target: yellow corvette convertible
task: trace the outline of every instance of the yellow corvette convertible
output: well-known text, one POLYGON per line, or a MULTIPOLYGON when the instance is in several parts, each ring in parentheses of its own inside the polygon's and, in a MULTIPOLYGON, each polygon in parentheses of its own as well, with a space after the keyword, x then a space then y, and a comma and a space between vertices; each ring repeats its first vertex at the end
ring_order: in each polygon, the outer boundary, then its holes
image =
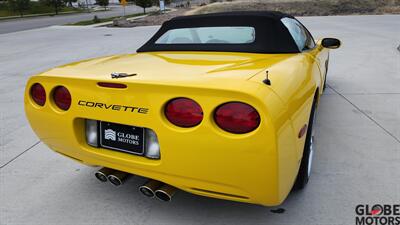
POLYGON ((310 176, 313 151, 313 124, 320 96, 324 89, 328 64, 329 49, 340 47, 340 41, 333 38, 325 38, 316 42, 306 28, 292 16, 277 12, 232 12, 179 17, 166 21, 152 38, 133 54, 118 55, 86 60, 61 66, 31 77, 27 84, 25 94, 25 111, 31 126, 40 139, 54 151, 84 163, 102 167, 95 174, 99 180, 119 185, 133 174, 148 178, 148 182, 139 187, 140 192, 147 196, 169 201, 178 189, 204 196, 271 206, 281 204, 292 188, 301 189, 307 184, 310 176))

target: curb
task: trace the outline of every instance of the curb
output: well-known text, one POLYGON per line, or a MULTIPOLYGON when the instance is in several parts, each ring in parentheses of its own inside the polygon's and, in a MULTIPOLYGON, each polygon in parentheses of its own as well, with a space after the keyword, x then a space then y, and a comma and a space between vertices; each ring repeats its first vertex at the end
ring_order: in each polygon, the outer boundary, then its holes
MULTIPOLYGON (((89 25, 82 25, 85 27, 93 28, 97 27, 101 27, 107 25, 109 25, 113 23, 113 21, 110 21, 106 22, 100 23, 89 25)), ((127 20, 132 21, 134 20, 143 18, 149 16, 149 14, 145 14, 147 15, 143 15, 134 17, 128 17, 127 20)), ((167 8, 169 9, 168 13, 175 11, 177 10, 172 8, 173 9, 167 8)))
MULTIPOLYGON (((85 27, 92 28, 99 27, 111 24, 113 23, 113 21, 109 21, 107 22, 99 23, 90 25, 82 26, 85 27)), ((148 16, 147 14, 145 15, 138 16, 134 17, 130 17, 126 19, 130 21, 143 18, 148 16)))

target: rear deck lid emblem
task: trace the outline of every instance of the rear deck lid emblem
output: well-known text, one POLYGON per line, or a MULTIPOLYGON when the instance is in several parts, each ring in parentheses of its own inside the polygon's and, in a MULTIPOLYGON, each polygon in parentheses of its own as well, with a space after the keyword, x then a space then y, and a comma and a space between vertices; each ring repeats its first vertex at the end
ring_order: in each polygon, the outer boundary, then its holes
POLYGON ((115 79, 127 77, 135 76, 138 74, 132 73, 134 74, 122 73, 118 72, 114 72, 112 73, 111 74, 111 78, 115 79))

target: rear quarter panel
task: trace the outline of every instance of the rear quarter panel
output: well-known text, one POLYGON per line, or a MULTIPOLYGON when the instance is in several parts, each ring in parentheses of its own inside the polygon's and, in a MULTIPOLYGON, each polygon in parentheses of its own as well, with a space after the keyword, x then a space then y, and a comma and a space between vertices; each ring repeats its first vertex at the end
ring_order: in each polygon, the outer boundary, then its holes
MULTIPOLYGON (((318 63, 315 59, 319 57, 319 52, 316 48, 314 53, 313 51, 297 54, 295 54, 284 61, 269 68, 268 73, 271 84, 270 88, 280 97, 285 106, 281 116, 282 119, 280 128, 277 131, 278 159, 278 169, 280 180, 280 195, 286 195, 290 190, 295 180, 300 164, 303 152, 305 141, 305 135, 299 139, 298 135, 300 130, 304 125, 308 125, 313 99, 317 89, 322 83, 323 79, 318 63)), ((252 78, 253 81, 259 82, 265 79, 265 70, 252 78)))

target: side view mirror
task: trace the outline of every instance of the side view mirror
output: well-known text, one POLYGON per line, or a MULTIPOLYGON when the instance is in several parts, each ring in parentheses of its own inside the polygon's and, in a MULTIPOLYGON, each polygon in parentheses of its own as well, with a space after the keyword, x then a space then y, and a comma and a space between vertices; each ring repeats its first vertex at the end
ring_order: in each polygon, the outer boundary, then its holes
POLYGON ((340 47, 341 45, 341 41, 339 39, 333 38, 323 38, 321 43, 322 47, 332 49, 336 49, 340 47))

